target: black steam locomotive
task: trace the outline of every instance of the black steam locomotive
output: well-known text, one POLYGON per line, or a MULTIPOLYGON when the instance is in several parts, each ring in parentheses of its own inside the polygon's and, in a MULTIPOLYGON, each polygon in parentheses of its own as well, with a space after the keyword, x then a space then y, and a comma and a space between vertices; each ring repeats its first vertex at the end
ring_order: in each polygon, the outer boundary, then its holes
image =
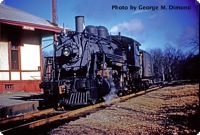
POLYGON ((43 80, 39 87, 43 89, 45 95, 50 99, 64 106, 67 105, 81 105, 91 103, 93 104, 100 99, 106 100, 107 96, 114 95, 126 94, 137 90, 146 89, 149 87, 149 81, 153 74, 152 60, 150 55, 146 52, 139 49, 140 43, 131 38, 119 35, 109 35, 105 26, 95 26, 89 25, 84 28, 84 16, 78 16, 75 18, 76 22, 76 31, 62 32, 57 37, 57 43, 54 49, 54 57, 46 57, 46 61, 43 80))

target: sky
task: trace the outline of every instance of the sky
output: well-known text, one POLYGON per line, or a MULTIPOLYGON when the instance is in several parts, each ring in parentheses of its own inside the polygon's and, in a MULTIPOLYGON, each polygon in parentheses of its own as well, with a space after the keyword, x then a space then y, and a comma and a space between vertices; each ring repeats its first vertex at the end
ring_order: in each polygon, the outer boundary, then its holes
MULTIPOLYGON (((57 0, 57 21, 59 26, 63 26, 70 28, 71 30, 75 30, 75 16, 85 16, 85 25, 103 26, 107 27, 107 28, 112 35, 118 34, 118 32, 121 32, 121 35, 130 37, 140 42, 141 44, 141 49, 148 50, 156 48, 162 48, 167 45, 171 45, 175 47, 183 50, 187 50, 187 47, 185 47, 186 41, 195 37, 199 34, 199 2, 196 0, 57 0), (168 7, 184 6, 189 9, 176 10, 168 7), (136 7, 135 11, 133 7, 136 7)), ((1 3, 16 8, 51 21, 52 21, 52 9, 51 0, 5 0, 1 3)), ((43 45, 49 44, 44 41, 43 45)))

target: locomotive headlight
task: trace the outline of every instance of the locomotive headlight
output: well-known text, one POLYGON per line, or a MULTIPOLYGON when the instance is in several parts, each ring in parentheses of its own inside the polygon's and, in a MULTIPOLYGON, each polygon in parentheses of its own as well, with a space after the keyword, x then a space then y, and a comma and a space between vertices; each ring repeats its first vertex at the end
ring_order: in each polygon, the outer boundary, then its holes
POLYGON ((63 55, 67 57, 68 56, 70 55, 70 49, 68 48, 64 48, 63 53, 63 55))

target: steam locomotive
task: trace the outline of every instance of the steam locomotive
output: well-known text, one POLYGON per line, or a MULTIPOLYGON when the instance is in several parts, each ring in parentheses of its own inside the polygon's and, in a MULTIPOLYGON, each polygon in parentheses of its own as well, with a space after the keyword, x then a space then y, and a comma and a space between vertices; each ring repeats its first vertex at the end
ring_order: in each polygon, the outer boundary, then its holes
POLYGON ((76 31, 61 32, 57 37, 57 43, 54 47, 54 57, 46 57, 46 62, 44 66, 44 75, 43 80, 40 84, 40 88, 42 88, 46 97, 50 101, 54 101, 60 105, 64 106, 71 105, 82 105, 90 103, 94 104, 100 99, 106 100, 109 95, 113 95, 118 96, 122 94, 125 94, 139 90, 146 89, 149 87, 149 80, 154 76, 151 55, 144 51, 139 49, 140 43, 131 38, 119 35, 109 35, 107 28, 103 26, 97 26, 89 25, 84 28, 84 16, 75 16, 76 26, 76 31))

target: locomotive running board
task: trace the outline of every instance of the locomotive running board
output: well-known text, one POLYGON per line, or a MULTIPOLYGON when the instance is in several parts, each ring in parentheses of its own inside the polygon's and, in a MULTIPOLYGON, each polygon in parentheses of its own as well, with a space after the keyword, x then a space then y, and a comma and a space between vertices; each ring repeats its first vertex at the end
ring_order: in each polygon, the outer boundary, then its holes
POLYGON ((66 103, 68 105, 85 105, 89 102, 87 102, 88 100, 88 96, 87 92, 79 92, 75 93, 72 93, 66 103))

